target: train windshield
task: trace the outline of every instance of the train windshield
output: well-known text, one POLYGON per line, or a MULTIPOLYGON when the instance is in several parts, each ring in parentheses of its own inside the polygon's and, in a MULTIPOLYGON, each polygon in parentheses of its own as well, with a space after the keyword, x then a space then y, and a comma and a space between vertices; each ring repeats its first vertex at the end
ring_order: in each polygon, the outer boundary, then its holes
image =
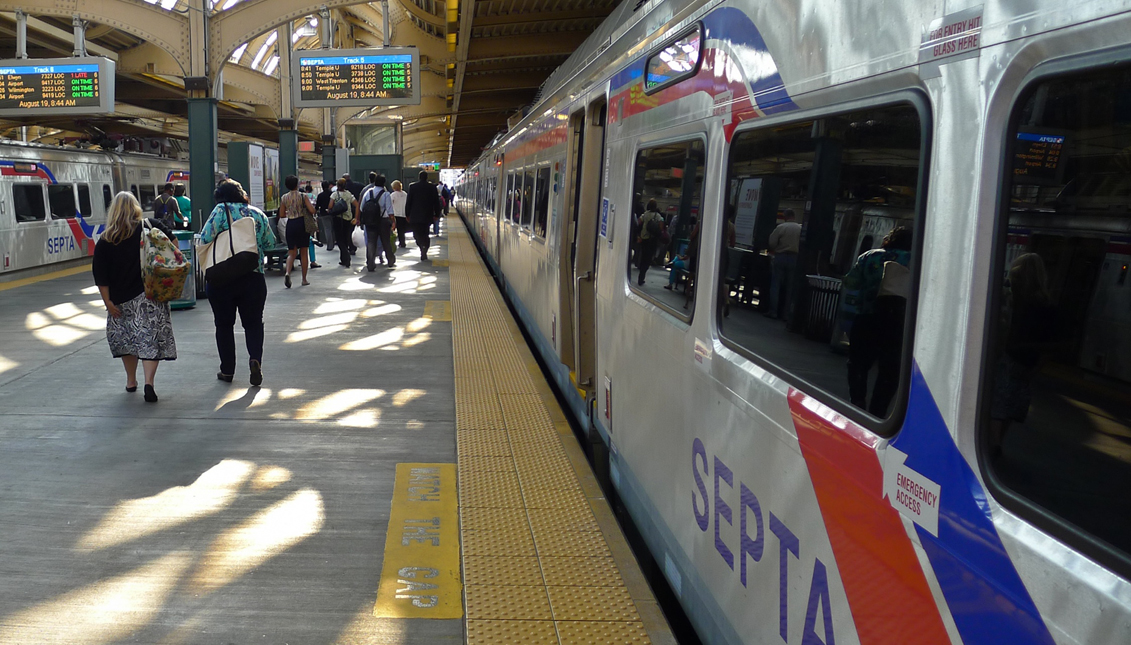
POLYGON ((1008 206, 1003 212, 999 273, 994 285, 997 306, 991 320, 995 341, 985 366, 988 431, 983 433, 991 467, 1007 488, 1127 554, 1131 554, 1131 404, 1131 146, 1131 69, 1087 73, 1040 83, 1018 104, 1009 138, 1012 144, 1006 170, 1008 206))

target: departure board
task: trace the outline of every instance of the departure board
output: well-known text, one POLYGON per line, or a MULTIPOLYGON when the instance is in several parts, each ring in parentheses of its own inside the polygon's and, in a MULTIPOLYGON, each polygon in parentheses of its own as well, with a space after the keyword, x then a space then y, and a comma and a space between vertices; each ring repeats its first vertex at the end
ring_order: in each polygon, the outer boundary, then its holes
POLYGON ((330 49, 295 52, 292 63, 292 70, 297 70, 297 81, 294 85, 295 106, 302 108, 396 105, 420 105, 419 70, 419 53, 415 47, 397 47, 393 48, 341 50, 330 49))
POLYGON ((61 59, 13 59, 0 61, 0 116, 50 116, 113 113, 115 64, 111 60, 98 57, 82 57, 61 59))
POLYGON ((1014 182, 1022 184, 1060 184, 1063 169, 1063 155, 1066 138, 1063 134, 1053 133, 1042 133, 1018 131, 1013 162, 1014 182))

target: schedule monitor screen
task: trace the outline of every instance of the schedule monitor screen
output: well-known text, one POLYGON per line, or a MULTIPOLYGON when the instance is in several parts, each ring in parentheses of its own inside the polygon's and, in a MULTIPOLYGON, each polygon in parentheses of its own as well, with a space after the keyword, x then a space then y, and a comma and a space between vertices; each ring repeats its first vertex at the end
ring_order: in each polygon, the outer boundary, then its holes
POLYGON ((419 105, 421 101, 419 83, 419 53, 416 47, 389 47, 391 48, 338 50, 333 49, 301 51, 293 53, 292 68, 298 78, 295 84, 295 106, 301 108, 398 105, 419 105))
POLYGON ((114 111, 114 93, 115 63, 109 59, 98 57, 78 57, 54 59, 18 59, 0 60, 0 115, 13 117, 75 115, 110 113, 114 111))

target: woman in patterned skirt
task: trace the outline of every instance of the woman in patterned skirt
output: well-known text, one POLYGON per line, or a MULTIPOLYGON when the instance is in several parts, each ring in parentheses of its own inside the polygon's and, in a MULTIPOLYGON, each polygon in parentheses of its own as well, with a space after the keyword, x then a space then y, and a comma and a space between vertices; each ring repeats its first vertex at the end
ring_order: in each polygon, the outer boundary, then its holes
MULTIPOLYGON (((126 392, 137 391, 136 371, 138 360, 142 361, 145 380, 144 397, 146 402, 156 402, 158 398, 153 387, 155 374, 160 361, 177 359, 177 352, 172 328, 169 303, 151 301, 145 296, 141 270, 140 250, 142 230, 142 211, 136 198, 130 192, 119 192, 110 205, 106 230, 96 243, 92 268, 95 281, 107 310, 107 339, 113 356, 122 359, 127 376, 126 392)), ((148 222, 173 239, 172 232, 152 217, 148 222)))

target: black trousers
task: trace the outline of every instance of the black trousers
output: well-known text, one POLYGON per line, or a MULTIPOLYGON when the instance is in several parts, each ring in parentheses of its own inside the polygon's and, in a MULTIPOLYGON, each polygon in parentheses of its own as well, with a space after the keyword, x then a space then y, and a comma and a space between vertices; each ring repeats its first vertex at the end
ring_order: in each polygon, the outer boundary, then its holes
POLYGON ((391 223, 386 217, 378 225, 365 227, 367 235, 367 245, 366 266, 370 269, 375 268, 377 259, 377 246, 379 241, 387 258, 388 266, 394 266, 396 250, 393 244, 391 223))
POLYGON ((412 224, 413 237, 420 250, 422 258, 426 257, 430 244, 430 233, 431 223, 420 224, 412 224))
POLYGON ((889 406, 898 389, 901 363, 905 299, 894 297, 876 298, 872 313, 857 315, 849 332, 849 348, 847 368, 850 399, 854 405, 880 418, 887 416, 889 406), (870 369, 877 364, 878 371, 870 403, 866 402, 870 369))
POLYGON ((658 239, 651 238, 641 241, 638 250, 638 263, 639 273, 638 284, 643 285, 645 281, 645 275, 656 253, 658 239))
POLYGON ((335 244, 340 254, 340 262, 346 266, 350 266, 350 247, 352 244, 352 232, 353 226, 351 222, 343 219, 339 216, 335 216, 333 223, 335 244))
POLYGON ((396 217, 397 231, 397 235, 396 235, 400 248, 406 248, 406 236, 409 228, 407 217, 396 217))
POLYGON ((267 289, 264 274, 255 272, 220 287, 209 284, 205 288, 214 316, 216 342, 220 360, 220 372, 229 375, 234 374, 236 363, 236 349, 234 331, 237 312, 245 334, 245 340, 250 359, 262 362, 264 339, 263 313, 267 294, 267 289))

